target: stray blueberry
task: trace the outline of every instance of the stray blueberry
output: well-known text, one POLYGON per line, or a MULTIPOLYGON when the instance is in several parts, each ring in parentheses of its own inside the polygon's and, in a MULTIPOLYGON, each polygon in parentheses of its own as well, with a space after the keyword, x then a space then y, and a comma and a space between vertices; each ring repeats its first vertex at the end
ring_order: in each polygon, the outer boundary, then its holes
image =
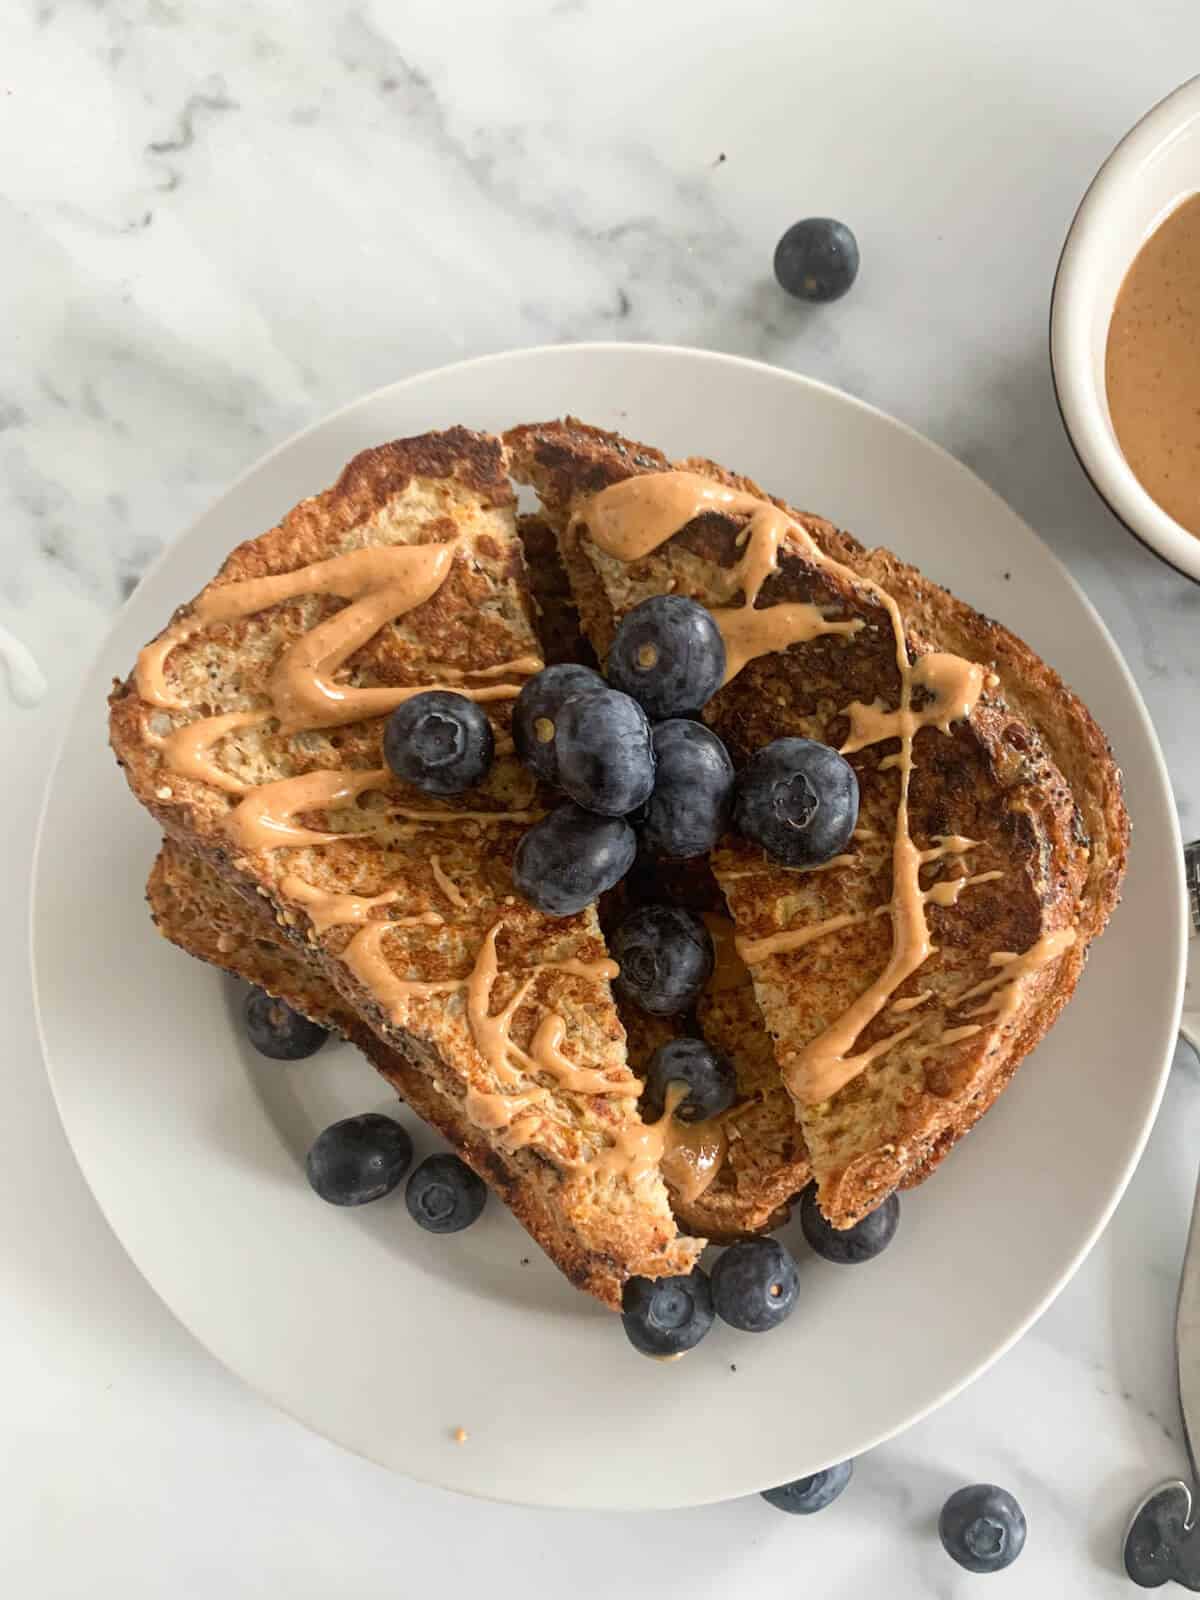
POLYGON ((643 601, 622 618, 604 666, 609 683, 638 701, 653 721, 697 715, 723 682, 726 666, 725 641, 711 612, 693 600, 677 595, 660 595, 643 601))
POLYGON ((345 1119, 328 1126, 315 1140, 306 1157, 306 1171, 311 1186, 322 1199, 339 1206, 358 1206, 381 1198, 396 1188, 413 1160, 413 1143, 407 1131, 390 1117, 371 1113, 345 1119))
POLYGON ((778 242, 774 257, 774 270, 777 281, 790 295, 812 302, 830 302, 843 296, 854 283, 859 267, 859 249, 854 234, 845 224, 830 218, 808 218, 789 227, 778 242))
POLYGON ((396 776, 427 793, 438 795, 458 794, 483 782, 494 760, 495 741, 491 725, 480 706, 459 693, 432 689, 405 700, 389 717, 384 733, 383 748, 385 760, 396 776))
POLYGON ((260 988, 253 988, 246 997, 244 1012, 247 1039, 260 1054, 276 1060, 296 1060, 309 1057, 319 1050, 329 1036, 326 1030, 281 1000, 268 994, 260 988))
POLYGON ((729 1325, 747 1332, 769 1331, 785 1321, 796 1305, 799 1279, 795 1262, 785 1247, 773 1238, 762 1236, 740 1241, 724 1251, 711 1272, 715 1312, 729 1325))
POLYGON ((697 998, 711 975, 714 958, 712 939, 702 919, 679 907, 655 904, 638 907, 621 922, 610 937, 610 953, 621 969, 612 986, 620 998, 633 1003, 653 1015, 673 1015, 686 1010, 697 998))
POLYGON ((689 859, 713 850, 728 825, 732 807, 735 778, 733 765, 720 738, 701 723, 685 719, 673 719, 659 723, 652 731, 656 770, 654 790, 638 821, 642 845, 655 855, 671 859, 689 859))
POLYGON ((660 1358, 671 1358, 692 1349, 707 1333, 714 1319, 712 1295, 707 1274, 698 1266, 689 1274, 656 1278, 634 1277, 626 1282, 622 1295, 622 1322, 630 1342, 643 1354, 660 1358))
POLYGON ((661 1116, 664 1107, 667 1088, 672 1083, 682 1084, 687 1090, 685 1098, 676 1106, 674 1114, 680 1122, 690 1124, 706 1121, 726 1110, 734 1103, 737 1087, 735 1068, 729 1058, 700 1038, 681 1037, 666 1042, 653 1053, 647 1070, 643 1098, 648 1109, 661 1116))
POLYGON ((841 1495, 850 1481, 854 1462, 847 1460, 817 1473, 762 1491, 762 1497, 775 1508, 792 1514, 809 1515, 823 1510, 841 1495))
POLYGON ((899 1194, 892 1193, 877 1208, 848 1229, 836 1229, 818 1209, 816 1185, 809 1185, 802 1194, 800 1217, 802 1232, 813 1250, 825 1260, 839 1264, 857 1264, 875 1258, 890 1244, 897 1230, 900 1214, 899 1194))
POLYGON ((738 777, 733 821, 738 830, 761 846, 770 857, 789 867, 809 867, 823 864, 842 851, 849 842, 858 819, 859 789, 856 775, 847 761, 833 748, 802 737, 784 737, 758 750, 738 777))
POLYGON ((477 1220, 484 1208, 487 1190, 481 1179, 455 1154, 445 1153, 428 1157, 413 1172, 406 1187, 406 1203, 409 1213, 420 1226, 430 1232, 444 1234, 461 1231, 477 1220))
POLYGON ((654 787, 655 762, 650 725, 642 708, 630 696, 612 689, 572 696, 559 709, 555 740, 559 784, 571 798, 586 809, 607 816, 625 816, 648 800, 654 787))
POLYGON ((619 818, 601 817, 570 802, 559 807, 529 829, 518 843, 513 864, 514 887, 537 909, 550 916, 571 916, 585 908, 622 878, 634 862, 637 838, 628 823, 619 818))
POLYGON ((978 1484, 958 1490, 946 1501, 939 1518, 939 1533, 944 1549, 959 1565, 976 1575, 1000 1571, 1012 1564, 1020 1555, 1026 1541, 1027 1523, 1019 1504, 1009 1492, 994 1485, 978 1484))
POLYGON ((598 673, 585 666, 569 662, 549 666, 525 682, 515 703, 512 726, 514 745, 519 759, 545 782, 558 784, 558 768, 555 743, 559 710, 567 699, 581 694, 603 691, 606 687, 604 680, 598 673))

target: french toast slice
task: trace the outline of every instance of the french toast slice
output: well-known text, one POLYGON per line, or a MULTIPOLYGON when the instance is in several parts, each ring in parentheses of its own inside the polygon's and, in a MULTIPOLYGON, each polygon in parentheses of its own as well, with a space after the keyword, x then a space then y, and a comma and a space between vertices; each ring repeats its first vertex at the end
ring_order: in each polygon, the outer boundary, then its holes
POLYGON ((649 595, 678 592, 719 611, 732 671, 704 713, 738 763, 778 736, 801 735, 844 749, 858 776, 861 805, 855 837, 842 858, 810 872, 781 868, 747 840, 729 836, 713 857, 714 872, 730 906, 788 1095, 765 1108, 760 1143, 799 1119, 825 1215, 838 1227, 851 1226, 897 1187, 921 1181, 997 1097, 1021 1060, 1043 1036, 1075 988, 1089 946, 1115 908, 1130 831, 1112 752, 1086 708, 1032 649, 884 550, 869 550, 825 520, 795 511, 708 460, 673 464, 660 451, 569 419, 514 428, 506 437, 517 481, 532 484, 558 536, 585 630, 603 660, 620 616, 649 595))
POLYGON ((277 527, 234 550, 212 583, 174 617, 110 697, 110 740, 133 792, 169 835, 208 863, 249 905, 261 903, 357 1017, 425 1083, 428 1120, 446 1129, 573 1281, 614 1307, 627 1277, 689 1271, 703 1242, 679 1235, 657 1164, 666 1129, 644 1126, 608 979, 611 973, 594 908, 563 920, 544 917, 514 894, 510 868, 516 843, 542 806, 532 780, 511 753, 510 708, 522 681, 541 666, 511 489, 499 440, 458 428, 364 451, 329 490, 296 506, 277 527), (467 795, 438 800, 402 784, 387 769, 381 748, 386 715, 408 695, 433 686, 451 687, 485 706, 499 751, 485 782, 467 795))

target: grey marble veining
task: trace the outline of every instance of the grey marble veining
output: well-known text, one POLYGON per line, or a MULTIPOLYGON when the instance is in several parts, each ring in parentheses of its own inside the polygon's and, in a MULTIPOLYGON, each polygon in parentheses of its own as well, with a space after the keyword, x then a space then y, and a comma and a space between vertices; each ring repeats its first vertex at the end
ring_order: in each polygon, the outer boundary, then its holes
MULTIPOLYGON (((1078 197, 1116 137, 1198 59, 1200 17, 1170 0, 1079 8, 1013 0, 999 16, 947 0, 726 8, 713 1, 517 0, 505 7, 432 0, 298 8, 281 0, 46 2, 0 8, 0 631, 0 733, 43 741, 115 611, 153 558, 244 468, 287 434, 372 387, 459 357, 538 342, 615 338, 707 345, 810 373, 890 410, 943 444, 997 489, 1065 560, 1117 637, 1159 729, 1186 832, 1200 833, 1198 588, 1161 566, 1125 534, 1093 496, 1060 430, 1045 354, 1048 296, 1057 254, 1078 197), (827 309, 794 305, 770 281, 771 250, 784 225, 813 211, 845 216, 861 238, 864 269, 851 297, 827 309)), ((932 1526, 944 1495, 967 1480, 992 1477, 1014 1489, 1030 1512, 1030 1543, 1007 1593, 1100 1597, 1128 1592, 1116 1561, 1125 1514, 1143 1490, 1185 1466, 1170 1358, 1174 1288, 1200 1148, 1200 1069, 1182 1049, 1150 1148, 1102 1245, 1033 1332, 967 1394, 859 1464, 852 1499, 804 1528, 750 1503, 629 1524, 604 1518, 604 1537, 663 1594, 747 1593, 802 1576, 823 1596, 961 1596, 975 1590, 940 1552, 932 1526)), ((208 1403, 278 1460, 306 1517, 341 1528, 350 1502, 375 1508, 354 1522, 361 1573, 395 1568, 398 1515, 417 1571, 434 1571, 454 1528, 473 1530, 457 1572, 478 1584, 497 1541, 538 1539, 547 1577, 601 1593, 573 1556, 596 1523, 459 1503, 393 1480, 271 1420, 219 1374, 206 1372, 208 1403)), ((62 1390, 32 1383, 6 1421, 29 1461, 69 1412, 62 1390)), ((164 1506, 142 1524, 119 1502, 102 1573, 114 1577, 137 1532, 163 1551, 192 1537, 164 1506)), ((240 1535, 274 1577, 262 1591, 242 1572, 225 1591, 306 1593, 259 1518, 240 1535)), ((238 1497, 179 1459, 162 1466, 179 1498, 198 1497, 240 1527, 238 1497)), ((11 1592, 67 1594, 73 1582, 39 1588, 10 1540, 11 1592)), ((92 1424, 142 1454, 155 1437, 105 1413, 92 1424)), ((7 794, 28 854, 29 806, 16 786, 7 794)), ((177 1369, 200 1359, 164 1320, 177 1369)), ((195 1417, 174 1397, 161 1415, 185 1434, 195 1417)))

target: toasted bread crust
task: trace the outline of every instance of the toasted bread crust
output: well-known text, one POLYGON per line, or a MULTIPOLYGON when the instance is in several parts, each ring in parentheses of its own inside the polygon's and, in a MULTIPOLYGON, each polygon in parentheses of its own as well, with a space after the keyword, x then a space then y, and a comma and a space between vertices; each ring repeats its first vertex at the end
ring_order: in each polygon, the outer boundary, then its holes
MULTIPOLYGON (((653 1173, 637 1183, 589 1164, 622 1130, 640 1124, 635 1091, 590 1096, 552 1090, 539 1113, 539 1133, 526 1149, 509 1149, 504 1130, 484 1131, 464 1115, 467 1090, 489 1095, 502 1087, 467 1024, 463 994, 409 993, 388 1006, 343 959, 355 929, 339 925, 319 934, 282 886, 288 874, 327 892, 369 896, 396 889, 401 913, 444 917, 438 929, 410 929, 389 911, 388 968, 399 983, 462 983, 494 928, 500 969, 490 1006, 503 1006, 527 973, 534 986, 512 1020, 512 1039, 527 1051, 539 1019, 552 1009, 565 1019, 567 1054, 625 1083, 624 1035, 606 984, 552 966, 565 961, 593 963, 605 955, 594 912, 548 920, 512 895, 511 858, 524 823, 486 820, 486 813, 536 813, 541 799, 515 757, 499 756, 481 788, 443 805, 393 780, 373 784, 358 806, 300 816, 302 826, 339 835, 336 851, 316 842, 265 849, 231 839, 228 821, 239 797, 164 764, 163 735, 218 713, 272 710, 266 684, 283 650, 341 607, 332 597, 316 596, 283 603, 241 621, 205 624, 173 647, 164 674, 180 708, 165 713, 140 695, 136 675, 113 688, 110 739, 135 795, 173 838, 210 865, 249 906, 263 900, 279 926, 388 1051, 387 1075, 419 1073, 424 1089, 407 1076, 406 1098, 450 1136, 571 1276, 613 1306, 627 1275, 688 1271, 702 1242, 678 1237, 661 1178, 653 1173), (439 852, 450 876, 470 886, 466 907, 451 912, 429 860, 439 852), (448 825, 406 818, 407 813, 445 811, 448 825)), ((216 586, 305 567, 362 547, 457 543, 451 571, 433 597, 380 630, 345 665, 350 686, 426 686, 450 669, 469 677, 537 653, 532 604, 514 518, 515 503, 498 440, 458 429, 363 452, 325 493, 298 505, 277 528, 235 549, 214 581, 216 586)), ((379 771, 384 718, 284 735, 276 718, 223 739, 217 758, 232 780, 251 786, 311 771, 379 771)), ((499 737, 508 732, 512 700, 489 701, 486 709, 499 737)), ((175 622, 196 618, 186 605, 175 622)))
MULTIPOLYGON (((947 1048, 927 1036, 896 1047, 803 1121, 819 1181, 821 1206, 837 1225, 848 1226, 894 1188, 923 1178, 994 1101, 1020 1061, 1044 1034, 1074 989, 1091 939, 1103 928, 1117 900, 1130 830, 1109 745, 1082 704, 1032 649, 883 550, 869 551, 824 520, 787 508, 826 555, 889 591, 901 606, 912 655, 937 647, 990 665, 1000 683, 948 737, 930 729, 917 735, 913 827, 927 837, 954 831, 981 837, 1005 876, 929 919, 942 953, 934 969, 935 1004, 985 973, 992 950, 1025 950, 1044 934, 1073 924, 1079 937, 1064 957, 1027 980, 1017 1015, 947 1048), (942 968, 954 982, 937 986, 942 968)), ((652 556, 625 568, 600 555, 572 518, 595 492, 634 474, 668 470, 673 464, 657 450, 569 419, 514 429, 506 436, 518 480, 532 483, 556 529, 586 631, 602 657, 621 613, 647 595, 667 589, 711 601, 714 581, 733 565, 739 520, 713 515, 699 517, 652 556)), ((754 662, 713 699, 705 714, 739 758, 783 732, 801 732, 839 745, 847 725, 839 709, 852 699, 895 701, 898 679, 877 605, 867 589, 842 582, 789 549, 764 590, 764 601, 816 600, 867 623, 853 649, 827 637, 754 662)), ((785 1055, 845 1008, 888 956, 887 925, 879 919, 847 933, 836 955, 825 945, 764 963, 755 973, 759 1001, 785 1055)), ((781 906, 804 904, 804 923, 887 901, 891 865, 864 843, 854 884, 844 872, 797 882, 762 861, 749 889, 738 884, 758 853, 731 838, 714 863, 741 931, 754 939, 778 931, 781 906)), ((894 806, 894 790, 878 763, 897 746, 894 741, 855 758, 867 821, 877 827, 894 806)), ((687 461, 685 468, 767 499, 758 486, 708 461, 687 461)), ((861 1038, 869 1045, 889 1030, 879 1019, 861 1038)), ((931 981, 928 967, 903 989, 906 995, 931 981)))

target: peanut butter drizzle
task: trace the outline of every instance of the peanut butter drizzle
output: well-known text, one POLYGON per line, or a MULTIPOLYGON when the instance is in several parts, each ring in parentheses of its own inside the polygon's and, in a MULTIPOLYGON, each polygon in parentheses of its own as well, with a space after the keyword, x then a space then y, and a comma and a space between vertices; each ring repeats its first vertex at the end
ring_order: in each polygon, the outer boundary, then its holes
POLYGON ((340 957, 343 963, 373 995, 392 1023, 401 1026, 406 1014, 406 1004, 410 999, 449 994, 462 989, 465 979, 455 979, 431 982, 400 978, 394 971, 382 947, 383 937, 393 925, 385 920, 367 921, 352 939, 340 957))
POLYGON ((957 1027, 943 1029, 935 1042, 935 1047, 945 1047, 964 1040, 982 1031, 982 1024, 969 1024, 957 1027))
POLYGON ((438 855, 432 855, 430 860, 435 882, 441 891, 456 909, 465 910, 469 908, 469 902, 441 867, 438 855))
POLYGON ((392 779, 387 768, 353 771, 341 769, 319 769, 302 775, 256 786, 223 818, 220 826, 246 850, 273 850, 281 847, 333 843, 345 838, 345 834, 318 831, 298 826, 291 820, 300 812, 342 809, 368 790, 385 788, 392 779))
POLYGON ((990 958, 990 965, 1001 969, 996 975, 977 984, 958 997, 949 1009, 957 1009, 968 1000, 987 995, 984 1003, 967 1012, 967 1017, 995 1013, 1000 1024, 1013 1017, 1020 1001, 1020 986, 1025 978, 1034 974, 1058 958, 1076 942, 1077 933, 1074 927, 1067 927, 1044 935, 1022 954, 1011 952, 996 952, 990 958))
POLYGON ((624 1178, 632 1185, 650 1173, 659 1170, 675 1125, 674 1112, 687 1093, 685 1085, 673 1082, 667 1085, 662 1116, 653 1123, 637 1123, 615 1130, 612 1144, 581 1165, 584 1172, 624 1178))
POLYGON ((273 714, 268 711, 238 712, 205 718, 182 727, 161 738, 149 734, 147 739, 161 750, 164 764, 177 774, 221 789, 231 794, 242 795, 247 791, 247 785, 231 773, 217 765, 212 753, 214 746, 232 732, 266 723, 273 714))
POLYGON ((892 1002, 888 1009, 890 1013, 899 1015, 907 1013, 918 1008, 931 998, 933 993, 933 989, 927 989, 912 996, 903 998, 892 1002))
MULTIPOLYGON (((744 553, 733 575, 752 605, 767 574, 777 567, 779 546, 789 538, 803 558, 856 589, 871 594, 888 615, 892 627, 901 699, 896 711, 856 704, 850 708, 851 734, 843 753, 886 738, 899 737, 900 790, 893 843, 892 952, 882 973, 833 1024, 781 1062, 782 1075, 797 1108, 826 1101, 876 1057, 919 1024, 914 1023, 856 1057, 849 1054, 855 1040, 932 952, 919 875, 923 859, 910 834, 909 797, 915 734, 924 726, 948 727, 954 718, 969 716, 983 689, 984 668, 939 651, 910 663, 902 613, 890 592, 823 553, 807 529, 772 503, 683 470, 638 475, 599 492, 581 515, 595 544, 606 554, 627 564, 645 557, 702 513, 749 514, 744 553), (915 712, 912 705, 914 688, 930 693, 930 704, 915 712)), ((792 934, 749 943, 766 954, 781 953, 792 934)), ((746 959, 746 945, 739 940, 739 951, 746 959)))
POLYGON ((808 533, 772 503, 688 472, 669 472, 633 477, 601 491, 586 508, 585 521, 592 540, 605 553, 626 564, 643 558, 704 512, 750 515, 750 520, 738 539, 744 553, 727 575, 730 594, 743 593, 742 606, 712 609, 726 647, 725 685, 734 679, 751 660, 827 634, 853 635, 865 626, 861 619, 830 620, 816 603, 785 602, 759 610, 756 603, 766 579, 777 570, 779 547, 791 533, 812 545, 808 533))
POLYGON ((479 1090, 473 1087, 468 1089, 464 1101, 464 1110, 469 1120, 482 1130, 489 1131, 509 1128, 517 1116, 527 1112, 547 1098, 547 1090, 535 1088, 523 1093, 506 1094, 479 1090))
MULTIPOLYGON (((400 890, 391 890, 369 897, 324 890, 307 882, 294 874, 288 874, 280 882, 280 892, 285 898, 302 906, 317 933, 323 933, 332 927, 366 922, 376 908, 394 904, 399 897, 400 890)), ((444 919, 438 912, 429 911, 389 921, 390 927, 444 926, 444 919)))
POLYGON ((722 1116, 694 1124, 682 1124, 673 1116, 668 1130, 660 1166, 665 1181, 684 1203, 692 1203, 703 1195, 713 1182, 724 1161, 729 1146, 722 1116))
POLYGON ((706 987, 706 994, 718 994, 743 987, 751 981, 751 975, 736 946, 735 925, 730 917, 716 913, 705 913, 702 918, 712 938, 714 953, 714 966, 706 987))

